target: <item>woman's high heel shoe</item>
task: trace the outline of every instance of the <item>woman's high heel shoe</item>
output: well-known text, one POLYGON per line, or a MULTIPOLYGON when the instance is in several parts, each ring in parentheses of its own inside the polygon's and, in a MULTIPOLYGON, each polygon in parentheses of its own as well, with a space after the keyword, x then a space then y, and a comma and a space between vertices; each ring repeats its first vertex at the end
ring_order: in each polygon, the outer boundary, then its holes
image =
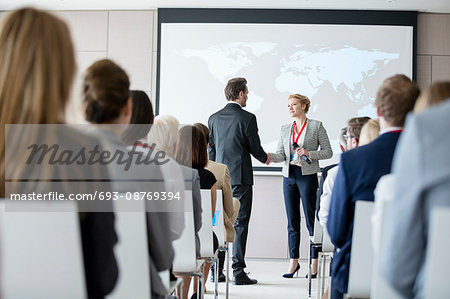
POLYGON ((293 272, 294 273, 286 273, 282 275, 282 277, 287 278, 293 278, 294 275, 297 274, 296 276, 298 277, 298 272, 300 268, 300 264, 297 264, 297 266, 293 272))

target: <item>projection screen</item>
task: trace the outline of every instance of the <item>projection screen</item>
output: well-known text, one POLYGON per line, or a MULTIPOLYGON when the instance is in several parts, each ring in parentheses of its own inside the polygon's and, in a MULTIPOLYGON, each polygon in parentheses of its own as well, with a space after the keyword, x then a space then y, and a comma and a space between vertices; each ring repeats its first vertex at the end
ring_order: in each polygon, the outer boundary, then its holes
MULTIPOLYGON (((246 110, 256 114, 262 146, 268 153, 276 150, 281 126, 292 121, 288 114, 287 99, 290 94, 298 93, 308 96, 311 101, 311 108, 306 117, 323 121, 334 151, 333 159, 320 161, 322 167, 339 161, 340 152, 338 138, 340 131, 349 118, 360 116, 377 117, 374 102, 377 89, 384 79, 395 74, 401 73, 415 79, 415 44, 417 14, 413 12, 269 10, 173 9, 160 9, 158 13, 159 23, 157 81, 157 113, 174 115, 182 124, 207 123, 208 116, 227 105, 223 90, 228 80, 234 77, 245 77, 248 82, 249 93, 246 110)), ((253 159, 254 170, 267 171, 280 171, 280 164, 264 165, 253 159)))

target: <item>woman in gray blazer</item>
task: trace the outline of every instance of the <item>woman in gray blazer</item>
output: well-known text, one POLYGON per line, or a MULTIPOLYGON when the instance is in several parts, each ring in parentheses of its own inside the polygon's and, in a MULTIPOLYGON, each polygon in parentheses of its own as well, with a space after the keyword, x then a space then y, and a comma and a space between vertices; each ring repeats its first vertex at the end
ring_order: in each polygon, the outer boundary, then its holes
POLYGON ((320 121, 309 119, 306 116, 310 106, 310 100, 305 96, 298 94, 289 95, 288 102, 289 112, 294 122, 282 126, 278 145, 276 153, 272 153, 272 162, 283 162, 282 175, 283 173, 283 189, 286 212, 288 220, 288 231, 290 262, 288 273, 282 276, 286 278, 291 278, 300 268, 298 261, 299 256, 300 234, 300 197, 301 199, 306 218, 306 223, 310 236, 313 236, 316 195, 318 184, 317 174, 320 170, 318 160, 331 158, 333 154, 327 134, 325 129, 320 121))

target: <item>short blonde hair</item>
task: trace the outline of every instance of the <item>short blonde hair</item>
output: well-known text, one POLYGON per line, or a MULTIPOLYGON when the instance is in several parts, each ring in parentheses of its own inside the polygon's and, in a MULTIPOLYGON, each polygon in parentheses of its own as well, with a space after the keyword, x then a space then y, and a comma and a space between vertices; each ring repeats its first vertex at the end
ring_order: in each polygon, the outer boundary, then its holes
POLYGON ((438 104, 445 100, 450 98, 450 81, 443 81, 434 83, 422 92, 416 102, 414 109, 414 113, 419 113, 431 106, 438 104))
POLYGON ((158 150, 164 151, 168 156, 173 157, 174 155, 174 147, 177 139, 179 122, 176 118, 170 115, 159 115, 155 117, 155 118, 147 139, 148 139, 149 144, 155 144, 155 148, 158 150))
POLYGON ((369 143, 376 139, 379 135, 380 130, 379 119, 370 119, 369 121, 365 123, 361 130, 359 142, 359 146, 361 146, 369 143))
POLYGON ((288 99, 294 98, 295 99, 299 102, 301 106, 305 105, 305 115, 309 110, 310 106, 310 102, 309 98, 303 95, 299 94, 291 94, 288 99))

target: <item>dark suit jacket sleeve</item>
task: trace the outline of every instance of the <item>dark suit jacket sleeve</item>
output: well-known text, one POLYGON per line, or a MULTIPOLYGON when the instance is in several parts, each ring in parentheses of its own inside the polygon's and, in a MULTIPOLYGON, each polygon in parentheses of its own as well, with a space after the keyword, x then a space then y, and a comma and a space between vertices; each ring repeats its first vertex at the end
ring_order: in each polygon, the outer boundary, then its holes
POLYGON ((215 161, 216 155, 215 145, 214 140, 213 130, 211 124, 210 125, 211 121, 211 120, 208 121, 209 131, 210 129, 209 143, 209 149, 208 147, 209 160, 214 161, 215 161))
POLYGON ((333 188, 327 225, 327 228, 332 242, 337 248, 341 248, 345 244, 352 221, 353 217, 352 208, 352 203, 349 188, 348 190, 347 179, 345 173, 345 164, 341 157, 341 161, 335 183, 333 188))
POLYGON ((267 159, 267 155, 266 153, 261 146, 260 137, 259 139, 257 123, 255 115, 252 115, 252 116, 249 121, 247 128, 246 136, 247 138, 247 142, 249 146, 250 152, 254 157, 262 163, 265 163, 267 159))

